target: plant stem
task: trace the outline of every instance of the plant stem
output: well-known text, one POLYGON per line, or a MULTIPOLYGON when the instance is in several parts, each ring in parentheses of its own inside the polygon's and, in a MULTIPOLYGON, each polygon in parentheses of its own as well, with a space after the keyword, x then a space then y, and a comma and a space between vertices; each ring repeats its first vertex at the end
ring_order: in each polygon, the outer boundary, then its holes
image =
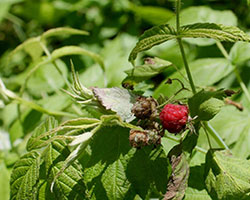
POLYGON ((193 94, 197 93, 196 92, 195 86, 193 80, 189 67, 186 57, 182 41, 183 40, 179 37, 178 37, 180 33, 180 16, 181 4, 181 0, 177 0, 176 3, 176 24, 177 36, 177 40, 181 53, 184 64, 184 65, 187 75, 193 94))
POLYGON ((208 122, 203 122, 203 125, 210 134, 214 139, 220 147, 227 149, 229 149, 228 147, 223 140, 219 135, 214 129, 208 122))
POLYGON ((217 41, 216 44, 219 49, 225 58, 231 62, 233 66, 235 75, 241 87, 247 98, 247 99, 249 102, 250 104, 250 94, 240 75, 239 71, 236 65, 232 63, 232 61, 228 53, 224 47, 221 42, 217 41))
POLYGON ((180 28, 180 16, 181 4, 181 0, 177 0, 176 3, 176 27, 177 33, 179 36, 180 28))
MULTIPOLYGON (((181 0, 176 0, 176 24, 177 36, 177 40, 181 53, 187 75, 193 94, 196 94, 196 90, 195 85, 193 81, 192 75, 187 61, 184 49, 181 37, 179 37, 180 35, 180 14, 181 4, 181 0)), ((225 143, 219 135, 208 122, 204 122, 204 126, 205 126, 207 130, 215 140, 220 146, 226 149, 229 149, 225 143)))
POLYGON ((190 71, 190 70, 186 57, 182 42, 182 39, 180 38, 177 39, 178 42, 182 57, 184 63, 185 71, 186 71, 189 82, 190 85, 193 93, 194 94, 196 93, 196 89, 193 81, 192 75, 190 71))

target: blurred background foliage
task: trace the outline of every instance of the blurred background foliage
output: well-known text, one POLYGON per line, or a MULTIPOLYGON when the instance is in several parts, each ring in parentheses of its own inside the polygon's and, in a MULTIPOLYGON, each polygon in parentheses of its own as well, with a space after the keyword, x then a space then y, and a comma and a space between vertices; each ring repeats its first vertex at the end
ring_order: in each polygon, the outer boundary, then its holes
MULTIPOLYGON (((56 62, 66 78, 70 78, 70 57, 73 61, 76 69, 79 73, 81 82, 88 87, 92 86, 105 87, 120 86, 126 75, 124 71, 132 67, 128 60, 128 56, 135 44, 139 35, 152 26, 167 23, 174 24, 174 8, 173 1, 167 0, 45 0, 0 0, 0 76, 7 88, 19 94, 28 70, 33 67, 41 55, 36 56, 39 51, 39 46, 31 46, 27 51, 21 51, 10 57, 10 52, 29 38, 38 36, 50 29, 58 27, 68 27, 88 31, 88 36, 77 35, 53 37, 48 39, 47 45, 50 52, 61 47, 71 45, 78 46, 100 55, 104 61, 107 79, 107 86, 102 75, 102 70, 91 58, 79 55, 67 56, 60 58, 56 62)), ((0 195, 2 200, 9 199, 9 187, 7 181, 10 177, 10 172, 15 162, 25 151, 25 144, 31 132, 47 115, 31 108, 26 106, 19 107, 19 113, 16 101, 6 102, 0 99, 0 195)), ((217 88, 224 87, 239 90, 240 86, 232 71, 232 63, 228 63, 213 40, 185 40, 185 50, 197 84, 201 86, 208 86, 217 88)), ((249 33, 250 28, 250 10, 247 0, 184 0, 181 20, 183 24, 198 22, 212 22, 236 26, 249 33)), ((63 94, 60 88, 67 88, 63 79, 49 62, 33 74, 22 97, 33 101, 48 110, 75 112, 82 116, 91 116, 90 113, 80 110, 69 97, 63 94)), ((240 113, 232 107, 226 108, 213 121, 214 126, 238 156, 249 158, 250 119, 249 114, 250 104, 245 96, 240 93, 233 98, 238 102, 242 102, 246 110, 240 113), (230 120, 228 116, 234 116, 233 122, 230 120), (225 121, 230 123, 225 127, 225 121), (238 126, 237 131, 235 125, 235 122, 238 126), (235 135, 236 130, 239 134, 235 135)), ((224 43, 225 48, 229 52, 234 64, 238 66, 242 78, 249 91, 250 85, 250 45, 239 43, 235 45, 224 43)), ((173 40, 143 53, 140 58, 147 56, 155 56, 173 62, 180 70, 182 67, 182 61, 177 45, 173 40)), ((166 87, 163 83, 167 77, 175 77, 176 70, 171 68, 147 83, 147 94, 156 96, 160 94, 171 95, 171 90, 166 91, 166 87)), ((200 146, 207 149, 207 144, 200 138, 200 146)), ((60 120, 64 120, 64 117, 56 117, 60 120)), ((45 55, 42 51, 38 54, 45 55)))

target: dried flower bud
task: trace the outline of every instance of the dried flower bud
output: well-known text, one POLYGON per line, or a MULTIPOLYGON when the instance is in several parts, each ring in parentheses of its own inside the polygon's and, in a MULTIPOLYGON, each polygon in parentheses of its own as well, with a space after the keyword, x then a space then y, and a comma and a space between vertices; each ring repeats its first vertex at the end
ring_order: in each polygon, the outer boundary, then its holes
POLYGON ((141 97, 143 96, 139 97, 138 96, 137 100, 134 105, 132 109, 132 113, 139 119, 154 119, 157 115, 157 108, 158 104, 156 100, 154 98, 150 97, 141 97))
POLYGON ((160 144, 161 138, 161 137, 156 131, 148 130, 141 130, 143 131, 137 130, 130 130, 130 134, 129 139, 131 146, 135 148, 140 148, 144 146, 151 145, 156 145, 160 144))

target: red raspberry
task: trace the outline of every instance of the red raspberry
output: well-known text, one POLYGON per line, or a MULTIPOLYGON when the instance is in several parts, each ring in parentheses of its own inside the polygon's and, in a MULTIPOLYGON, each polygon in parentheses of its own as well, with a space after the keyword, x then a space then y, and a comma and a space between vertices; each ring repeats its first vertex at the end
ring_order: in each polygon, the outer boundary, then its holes
POLYGON ((162 123, 164 129, 166 129, 171 133, 178 133, 185 128, 188 118, 188 108, 186 105, 182 105, 166 104, 160 114, 160 119, 162 123))

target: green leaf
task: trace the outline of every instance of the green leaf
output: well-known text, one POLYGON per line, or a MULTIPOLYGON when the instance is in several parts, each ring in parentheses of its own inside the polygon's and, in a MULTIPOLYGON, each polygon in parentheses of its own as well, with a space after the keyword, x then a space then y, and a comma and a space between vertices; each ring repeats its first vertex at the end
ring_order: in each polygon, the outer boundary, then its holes
POLYGON ((159 148, 152 150, 151 147, 138 150, 131 148, 128 138, 129 138, 129 129, 114 126, 112 127, 104 127, 98 131, 88 150, 88 154, 85 154, 82 159, 82 163, 85 169, 84 172, 85 179, 87 183, 88 188, 91 193, 91 199, 134 199, 135 195, 138 194, 144 199, 151 190, 152 188, 156 188, 160 192, 165 192, 168 178, 170 175, 169 163, 162 149, 159 148))
POLYGON ((8 184, 10 180, 10 173, 6 167, 4 162, 1 159, 0 161, 0 172, 1 170, 0 177, 0 189, 1 199, 4 200, 9 200, 10 198, 10 185, 8 184))
POLYGON ((188 183, 188 187, 186 190, 184 200, 212 200, 207 191, 206 190, 204 175, 204 171, 205 167, 204 162, 205 164, 205 154, 197 151, 194 153, 190 162, 190 173, 188 183))
POLYGON ((231 49, 230 52, 230 57, 233 63, 237 65, 247 61, 250 59, 249 50, 250 52, 250 45, 249 43, 239 42, 235 44, 234 45, 231 49))
MULTIPOLYGON (((205 6, 192 6, 181 10, 180 15, 180 21, 181 25, 185 25, 197 23, 213 23, 226 25, 231 26, 237 26, 237 18, 235 14, 230 10, 214 10, 209 7, 205 6)), ((217 42, 212 39, 199 38, 193 39, 189 38, 191 39, 184 39, 189 43, 194 44, 202 46, 204 46, 211 45, 217 42)), ((173 26, 175 25, 176 21, 176 17, 174 16, 168 23, 173 26)))
POLYGON ((249 179, 250 169, 249 171, 250 165, 250 161, 237 158, 233 156, 227 151, 208 151, 206 159, 206 171, 205 175, 206 179, 206 186, 209 193, 213 199, 228 200, 233 200, 237 199, 246 200, 250 198, 250 184, 249 179))
POLYGON ((227 106, 222 108, 221 112, 211 121, 211 124, 220 135, 226 143, 227 144, 232 148, 229 149, 231 149, 235 156, 237 156, 241 158, 248 158, 250 155, 250 145, 249 147, 250 139, 250 119, 249 110, 246 109, 242 112, 238 111, 237 109, 232 106, 227 106))
POLYGON ((28 151, 35 150, 33 149, 41 148, 50 137, 49 135, 45 137, 40 138, 39 136, 53 129, 58 126, 58 122, 52 117, 49 117, 35 129, 31 137, 28 141, 27 143, 27 147, 26 147, 28 151))
POLYGON ((185 194, 185 189, 186 191, 188 181, 189 173, 189 165, 186 157, 184 153, 183 154, 180 148, 180 145, 176 145, 170 152, 168 156, 170 160, 172 168, 172 174, 168 183, 167 187, 167 191, 164 197, 165 200, 182 200, 185 194))
POLYGON ((93 88, 93 92, 96 97, 99 101, 107 110, 111 110, 117 113, 123 120, 128 122, 133 120, 134 116, 131 110, 135 101, 135 96, 131 94, 128 90, 122 88, 114 87, 112 88, 93 88))
MULTIPOLYGON (((203 59, 198 59, 194 61, 189 63, 191 71, 192 71, 192 75, 194 79, 195 84, 199 86, 211 86, 215 83, 216 83, 233 71, 233 68, 231 64, 227 59, 221 58, 201 58, 203 59)), ((184 73, 184 70, 181 71, 184 73)))
POLYGON ((60 142, 53 142, 44 150, 44 156, 47 178, 47 184, 48 190, 55 179, 55 184, 53 188, 53 194, 55 199, 78 199, 78 200, 87 198, 86 195, 86 190, 82 175, 83 173, 80 166, 78 162, 73 163, 65 170, 63 172, 59 177, 55 178, 59 171, 64 165, 64 160, 69 156, 70 152, 64 143, 60 142))
POLYGON ((142 199, 147 199, 150 195, 153 189, 157 191, 158 195, 166 193, 167 183, 169 178, 171 174, 171 167, 169 161, 166 156, 162 148, 157 148, 153 150, 149 147, 145 147, 141 150, 137 150, 133 156, 130 160, 128 164, 127 171, 127 176, 137 194, 139 194, 142 199))
MULTIPOLYGON (((239 41, 250 42, 250 37, 238 28, 233 26, 228 26, 219 24, 211 23, 194 23, 196 24, 186 25, 181 27, 180 36, 178 37, 185 38, 210 38, 221 41, 235 42, 239 41)), ((177 38, 177 34, 174 28, 167 24, 165 25, 156 26, 144 32, 139 38, 139 40, 129 56, 129 61, 133 63, 136 58, 138 53, 149 49, 155 46, 165 42, 169 40, 177 38)))
POLYGON ((181 27, 180 37, 185 38, 210 38, 221 41, 233 42, 242 41, 246 42, 250 42, 250 36, 248 35, 238 28, 233 26, 227 26, 219 24, 211 23, 195 23, 197 24, 186 25, 181 27))
POLYGON ((57 36, 74 35, 88 35, 90 34, 86 31, 75 29, 67 27, 61 27, 57 28, 51 29, 45 32, 41 35, 41 39, 43 40, 48 38, 50 37, 57 36))
POLYGON ((16 54, 20 51, 24 50, 26 53, 32 57, 33 61, 37 60, 38 58, 42 56, 43 51, 42 47, 40 43, 40 38, 39 36, 37 37, 30 38, 25 41, 14 49, 10 54, 9 56, 9 60, 16 54))
POLYGON ((1 0, 0 5, 0 24, 2 21, 8 13, 9 10, 12 4, 17 3, 22 1, 24 0, 1 0))
MULTIPOLYGON (((231 71, 232 73, 233 68, 230 62, 227 60, 223 58, 202 58, 189 63, 189 65, 195 84, 199 86, 205 86, 203 87, 211 86, 219 81, 223 78, 227 76, 231 71)), ((158 98, 161 94, 170 97, 177 91, 181 88, 181 86, 177 81, 173 81, 172 85, 166 84, 167 79, 170 78, 172 79, 177 78, 182 81, 182 82, 186 88, 190 88, 185 71, 185 69, 181 69, 180 72, 176 72, 169 77, 168 77, 163 81, 162 82, 154 92, 154 97, 158 98)), ((188 98, 191 96, 191 92, 187 91, 183 91, 177 95, 175 99, 182 98, 188 98)))
MULTIPOLYGON (((59 73, 52 63, 47 63, 49 64, 45 64, 40 67, 34 72, 33 76, 30 77, 27 85, 27 89, 34 95, 36 96, 40 96, 45 93, 43 92, 49 93, 53 92, 53 91, 61 89, 64 85, 65 83, 63 78, 59 73)), ((56 62, 59 68, 63 73, 63 76, 67 77, 68 72, 67 67, 63 61, 59 60, 56 62)))
MULTIPOLYGON (((181 10, 180 15, 181 20, 180 21, 181 25, 186 25, 196 23, 213 23, 226 25, 231 26, 237 26, 237 16, 230 10, 215 10, 209 7, 205 6, 191 6, 181 10)), ((175 16, 167 23, 174 26, 176 22, 176 18, 175 16)))
POLYGON ((54 36, 69 35, 88 35, 88 32, 76 29, 64 27, 58 27, 60 28, 51 29, 45 32, 40 36, 35 37, 31 38, 28 39, 18 46, 10 53, 9 58, 10 59, 13 55, 22 50, 23 50, 31 56, 34 61, 41 57, 44 51, 42 45, 43 40, 45 40, 50 37, 54 36))
POLYGON ((140 82, 147 80, 161 73, 166 69, 171 66, 172 66, 172 63, 168 61, 155 57, 156 58, 149 58, 146 60, 144 65, 136 66, 133 69, 127 70, 125 72, 128 76, 124 79, 123 84, 123 85, 126 84, 133 85, 140 82))
POLYGON ((191 117, 199 116, 198 117, 198 119, 203 121, 207 121, 213 118, 221 109, 224 104, 222 100, 221 102, 221 99, 226 96, 223 90, 213 91, 206 91, 202 90, 196 94, 191 98, 188 101, 189 108, 191 117))
POLYGON ((207 100, 200 104, 198 114, 199 119, 204 121, 208 121, 214 117, 221 109, 225 104, 224 103, 224 102, 216 98, 211 98, 207 100))
POLYGON ((130 10, 131 10, 136 14, 134 15, 138 16, 144 20, 154 25, 159 25, 167 22, 174 14, 173 12, 165 8, 152 6, 137 6, 134 4, 130 3, 130 10))
POLYGON ((126 170, 128 165, 128 161, 134 153, 134 149, 131 149, 128 138, 129 131, 130 130, 115 126, 117 127, 105 127, 99 130, 96 134, 96 136, 90 146, 92 156, 85 154, 83 158, 84 166, 84 178, 87 182, 88 190, 90 191, 91 197, 90 199, 124 199, 131 185, 126 175, 126 170))
POLYGON ((169 40, 177 38, 176 37, 176 32, 174 28, 169 25, 159 25, 161 26, 156 26, 144 32, 139 38, 139 40, 136 45, 132 51, 129 56, 129 61, 133 63, 136 58, 138 53, 149 49, 153 47, 169 40))
POLYGON ((27 200, 32 199, 36 199, 37 195, 39 174, 40 164, 40 155, 35 151, 33 151, 26 154, 18 161, 16 163, 13 169, 11 176, 10 184, 11 186, 11 191, 10 198, 13 199, 27 200))

